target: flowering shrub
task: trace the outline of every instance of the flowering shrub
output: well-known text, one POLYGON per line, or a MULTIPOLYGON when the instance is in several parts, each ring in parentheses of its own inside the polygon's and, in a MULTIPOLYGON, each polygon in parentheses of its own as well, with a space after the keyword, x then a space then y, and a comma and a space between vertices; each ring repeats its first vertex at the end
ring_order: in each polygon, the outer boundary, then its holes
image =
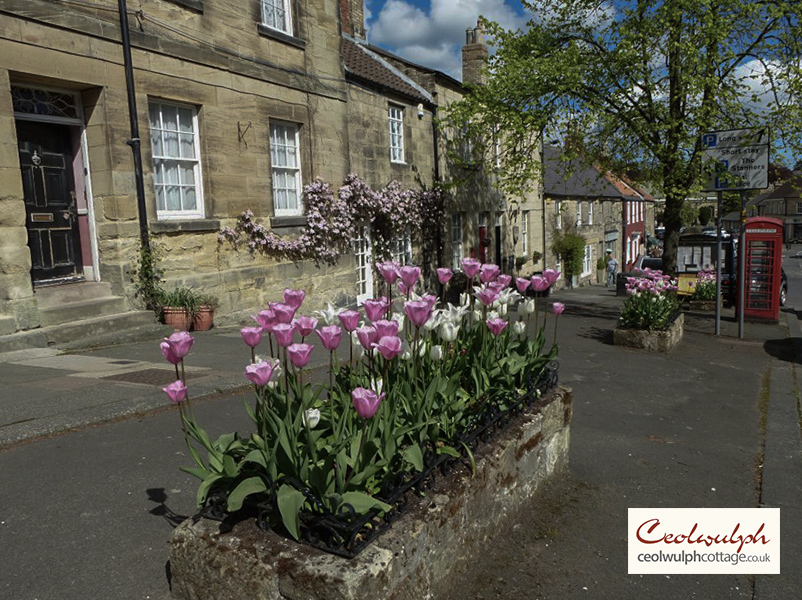
MULTIPOLYGON (((178 404, 185 438, 196 466, 184 469, 201 480, 196 502, 221 501, 226 512, 238 511, 248 498, 266 505, 271 527, 282 525, 296 540, 303 536, 307 515, 332 515, 353 520, 374 510, 384 514, 393 508, 386 501, 388 491, 424 470, 426 462, 439 455, 460 456, 460 451, 470 452, 461 439, 476 423, 481 411, 502 412, 529 390, 546 364, 557 356, 556 340, 545 353, 545 324, 532 323, 533 300, 522 302, 517 321, 510 326, 507 306, 522 299, 509 285, 511 281, 491 266, 466 264, 476 285, 459 305, 439 304, 436 295, 417 295, 420 270, 384 263, 376 266, 386 279, 398 285, 403 296, 394 300, 384 296, 365 303, 362 312, 329 308, 313 316, 297 316, 304 299, 302 290, 285 290, 283 302, 273 303, 253 317, 258 326, 241 329, 242 340, 250 349, 251 363, 244 368, 244 376, 254 385, 255 401, 246 405, 255 430, 247 435, 232 432, 212 441, 194 419, 183 375, 183 362, 193 343, 188 333, 175 334, 162 342, 162 354, 176 367, 177 381, 164 389, 172 401, 178 404), (327 382, 313 382, 307 373, 316 341, 328 355, 329 369, 327 382), (341 343, 348 344, 347 352, 340 358, 341 343), (263 356, 255 354, 258 347, 268 352, 263 356)), ((439 275, 446 281, 451 277, 444 269, 439 275)), ((555 303, 554 312, 559 315, 564 307, 555 303)))
POLYGON ((443 194, 439 189, 415 191, 402 188, 400 183, 394 181, 378 192, 371 189, 367 183, 354 174, 349 174, 335 195, 330 185, 319 178, 304 188, 306 226, 296 239, 287 239, 277 235, 268 228, 256 222, 253 212, 249 210, 240 214, 235 227, 225 227, 218 235, 218 242, 231 242, 236 248, 246 243, 248 250, 296 262, 308 259, 334 265, 341 255, 349 251, 351 242, 358 237, 358 227, 363 224, 371 224, 371 237, 374 255, 384 257, 389 256, 393 239, 407 232, 419 231, 424 225, 442 221, 443 194))
POLYGON ((619 326, 623 328, 640 329, 651 331, 659 331, 667 329, 671 324, 681 305, 676 293, 677 288, 676 281, 658 270, 647 269, 642 270, 642 277, 628 277, 626 289, 628 296, 621 310, 619 321, 619 326))
POLYGON ((715 271, 709 270, 702 270, 697 275, 697 279, 693 286, 693 291, 692 300, 714 300, 716 296, 716 275, 715 271))

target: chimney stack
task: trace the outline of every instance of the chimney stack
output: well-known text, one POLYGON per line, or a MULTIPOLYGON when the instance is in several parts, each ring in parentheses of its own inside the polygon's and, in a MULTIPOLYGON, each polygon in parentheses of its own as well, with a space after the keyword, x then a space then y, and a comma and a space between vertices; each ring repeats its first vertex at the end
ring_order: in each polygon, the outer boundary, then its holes
POLYGON ((489 55, 489 51, 484 39, 484 31, 478 21, 475 28, 466 30, 466 43, 462 50, 462 79, 464 84, 482 84, 486 83, 486 75, 483 71, 486 65, 489 55))
POLYGON ((364 0, 339 0, 342 33, 361 39, 365 39, 364 15, 364 0))

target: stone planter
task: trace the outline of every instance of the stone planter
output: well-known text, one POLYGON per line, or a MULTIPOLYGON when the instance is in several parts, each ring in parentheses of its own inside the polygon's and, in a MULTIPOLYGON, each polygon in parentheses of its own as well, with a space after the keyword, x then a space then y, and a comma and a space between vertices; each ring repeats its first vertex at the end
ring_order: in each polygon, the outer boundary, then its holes
POLYGON ((682 339, 684 320, 684 316, 681 312, 676 319, 668 329, 664 331, 649 331, 634 329, 628 329, 616 328, 614 332, 614 344, 658 352, 667 352, 677 344, 682 339))
POLYGON ((688 309, 694 311, 714 311, 716 308, 716 304, 715 300, 689 300, 687 304, 688 309))
POLYGON ((437 598, 450 586, 449 574, 456 564, 481 552, 484 542, 509 515, 514 515, 544 480, 567 465, 572 407, 572 391, 559 386, 549 393, 542 406, 518 416, 497 438, 476 452, 476 470, 473 475, 465 465, 454 470, 447 476, 439 478, 425 496, 412 499, 409 507, 382 536, 351 560, 332 555, 258 529, 252 519, 230 524, 201 519, 188 519, 173 533, 170 563, 173 597, 187 600, 224 599, 229 600, 315 600, 437 598))

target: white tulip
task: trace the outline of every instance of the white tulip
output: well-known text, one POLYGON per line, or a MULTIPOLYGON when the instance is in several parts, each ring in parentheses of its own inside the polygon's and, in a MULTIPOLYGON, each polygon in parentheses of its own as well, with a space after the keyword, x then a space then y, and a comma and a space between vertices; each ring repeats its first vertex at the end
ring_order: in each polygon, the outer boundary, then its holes
POLYGON ((339 321, 337 317, 337 311, 333 305, 329 302, 325 310, 319 310, 314 312, 313 315, 324 322, 326 325, 330 325, 335 324, 339 325, 339 321))
POLYGON ((307 409, 303 415, 303 419, 304 425, 309 427, 309 429, 314 429, 320 420, 320 411, 317 409, 307 409))
POLYGON ((535 300, 530 298, 531 299, 527 299, 518 306, 518 311, 521 316, 526 316, 532 314, 535 310, 535 300))
POLYGON ((521 336, 525 333, 526 327, 526 323, 522 321, 518 321, 513 324, 513 331, 516 335, 521 336))
POLYGON ((443 351, 442 346, 438 345, 433 345, 430 350, 430 357, 432 361, 440 361, 443 357, 443 351))
POLYGON ((459 329, 453 322, 444 320, 440 325, 439 334, 442 340, 449 342, 454 342, 457 338, 459 329))

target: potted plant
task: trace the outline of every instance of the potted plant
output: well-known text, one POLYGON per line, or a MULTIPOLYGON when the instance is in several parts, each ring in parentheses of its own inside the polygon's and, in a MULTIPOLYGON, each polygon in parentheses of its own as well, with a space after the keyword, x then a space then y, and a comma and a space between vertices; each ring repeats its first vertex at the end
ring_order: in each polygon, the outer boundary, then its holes
POLYGON ((535 265, 537 264, 542 257, 542 253, 536 250, 532 252, 532 260, 535 265))
POLYGON ((190 287, 179 286, 172 290, 165 290, 160 288, 154 293, 154 297, 159 307, 162 321, 177 331, 189 331, 193 324, 193 320, 198 313, 202 305, 203 296, 190 287))
POLYGON ((597 272, 597 278, 599 283, 606 283, 606 277, 607 257, 599 257, 596 264, 597 272))
POLYGON ((199 298, 200 305, 198 307, 197 312, 193 313, 192 326, 193 330, 198 331, 206 331, 212 328, 215 310, 219 304, 218 300, 215 296, 208 294, 202 294, 199 298))

